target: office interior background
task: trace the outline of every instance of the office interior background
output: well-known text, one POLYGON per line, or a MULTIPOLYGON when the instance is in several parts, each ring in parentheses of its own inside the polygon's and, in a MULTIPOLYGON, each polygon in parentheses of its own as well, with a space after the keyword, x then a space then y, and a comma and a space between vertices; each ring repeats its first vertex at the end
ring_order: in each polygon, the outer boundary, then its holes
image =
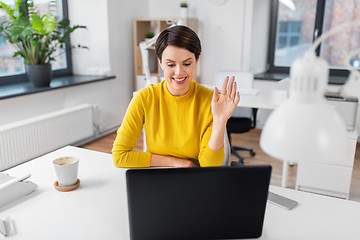
MULTIPOLYGON (((72 72, 77 75, 107 75, 116 77, 109 80, 12 97, 5 97, 0 100, 0 126, 85 103, 95 106, 94 123, 96 129, 94 139, 115 131, 120 125, 134 90, 134 61, 133 20, 139 18, 179 18, 179 6, 181 1, 149 0, 120 1, 116 0, 68 0, 67 2, 58 0, 59 8, 66 7, 71 24, 87 25, 87 30, 76 31, 71 36, 72 45, 80 43, 89 47, 89 50, 79 49, 71 49, 72 72)), ((323 32, 338 24, 359 18, 360 12, 359 0, 336 0, 326 1, 323 11, 325 21, 319 23, 319 10, 316 0, 305 0, 283 1, 279 4, 278 20, 276 33, 271 32, 271 20, 273 9, 273 0, 225 0, 221 1, 211 0, 188 0, 188 17, 198 19, 199 23, 198 31, 203 47, 198 70, 198 82, 205 84, 211 84, 217 71, 236 70, 260 74, 272 69, 280 77, 273 79, 269 74, 255 80, 254 87, 261 89, 288 89, 288 82, 279 83, 280 78, 286 78, 286 72, 294 59, 302 55, 311 45, 316 24, 322 24, 323 32), (295 11, 283 2, 293 2, 296 7, 295 11), (269 54, 274 56, 269 64, 269 54), (274 45, 268 45, 273 37, 274 45)), ((342 71, 342 60, 349 51, 359 47, 360 28, 353 28, 331 38, 321 46, 320 55, 326 59, 340 81, 346 78, 346 70, 342 71)), ((13 48, 4 39, 0 39, 0 86, 6 86, 9 93, 9 83, 2 83, 2 79, 10 77, 15 74, 25 73, 21 60, 12 58, 13 48)), ((261 129, 272 110, 260 109, 258 116, 257 128, 261 129)), ((65 55, 61 55, 53 65, 54 69, 68 68, 65 55)), ((332 84, 328 86, 329 91, 337 92, 342 84, 332 84)), ((33 1, 43 8, 48 4, 48 0, 33 1)), ((355 56, 351 60, 354 67, 359 67, 359 59, 355 56)))

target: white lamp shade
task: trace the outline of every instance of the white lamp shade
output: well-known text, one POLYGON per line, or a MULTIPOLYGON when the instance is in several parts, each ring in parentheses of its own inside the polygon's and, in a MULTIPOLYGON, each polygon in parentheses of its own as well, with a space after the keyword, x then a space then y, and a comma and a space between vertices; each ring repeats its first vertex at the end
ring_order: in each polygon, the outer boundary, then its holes
POLYGON ((311 105, 297 102, 292 99, 290 99, 275 110, 268 119, 262 131, 260 141, 260 145, 264 152, 275 158, 293 162, 313 162, 335 164, 339 164, 346 155, 348 149, 346 132, 344 124, 333 108, 324 100, 311 105))
POLYGON ((260 140, 260 146, 267 154, 277 159, 294 162, 312 162, 334 164, 340 164, 348 151, 348 142, 345 124, 336 111, 325 99, 323 95, 325 90, 328 79, 328 72, 327 63, 323 60, 308 52, 304 57, 296 60, 291 67, 290 76, 290 96, 288 100, 273 111, 266 122, 263 128, 260 140))

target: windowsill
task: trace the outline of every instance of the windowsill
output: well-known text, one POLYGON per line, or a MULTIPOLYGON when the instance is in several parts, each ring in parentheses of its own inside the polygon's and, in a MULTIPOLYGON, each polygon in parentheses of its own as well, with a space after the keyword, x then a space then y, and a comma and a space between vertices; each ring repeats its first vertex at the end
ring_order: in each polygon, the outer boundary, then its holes
POLYGON ((262 73, 256 74, 254 76, 255 79, 260 80, 264 80, 279 81, 287 77, 289 77, 289 74, 283 73, 277 73, 266 72, 262 73))
POLYGON ((97 76, 75 75, 70 76, 54 77, 48 87, 34 87, 30 82, 13 84, 10 85, 0 86, 0 100, 14 97, 27 95, 42 92, 54 90, 62 88, 70 87, 85 84, 101 81, 113 79, 116 77, 114 76, 97 76))
MULTIPOLYGON (((279 81, 287 77, 289 77, 289 74, 285 73, 279 73, 265 72, 263 73, 255 74, 254 77, 255 79, 260 80, 279 81)), ((329 84, 340 85, 342 85, 347 81, 348 77, 340 76, 329 76, 329 84)))

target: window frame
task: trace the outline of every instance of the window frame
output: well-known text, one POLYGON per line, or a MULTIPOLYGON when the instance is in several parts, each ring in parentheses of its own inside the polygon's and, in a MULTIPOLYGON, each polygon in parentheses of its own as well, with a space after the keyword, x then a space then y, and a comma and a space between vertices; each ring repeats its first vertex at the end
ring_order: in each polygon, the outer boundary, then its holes
MULTIPOLYGON (((275 54, 277 27, 278 14, 279 4, 279 0, 272 0, 270 10, 271 8, 270 18, 270 22, 269 41, 268 48, 267 69, 267 73, 274 74, 289 74, 290 68, 291 67, 275 66, 275 54)), ((325 12, 325 8, 326 0, 317 0, 315 20, 313 36, 313 43, 317 36, 321 36, 323 29, 323 24, 325 12)), ((349 72, 347 69, 333 69, 329 67, 329 83, 343 84, 346 82, 349 72)), ((316 50, 316 55, 319 56, 320 54, 321 43, 316 50)))
MULTIPOLYGON (((68 35, 67 39, 68 43, 66 43, 65 48, 65 52, 67 67, 62 69, 52 71, 54 77, 66 76, 73 75, 72 62, 71 46, 70 42, 70 38, 68 35)), ((26 73, 21 73, 23 74, 18 74, 0 77, 0 86, 21 83, 29 82, 28 77, 27 79, 26 73)), ((62 10, 63 18, 65 19, 69 19, 68 10, 68 5, 67 0, 61 0, 62 4, 62 10)))

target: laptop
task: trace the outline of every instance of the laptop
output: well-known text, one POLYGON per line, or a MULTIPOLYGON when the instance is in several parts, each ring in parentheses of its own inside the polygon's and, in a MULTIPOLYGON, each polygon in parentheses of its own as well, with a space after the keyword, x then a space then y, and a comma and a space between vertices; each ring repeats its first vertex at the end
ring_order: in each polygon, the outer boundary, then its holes
POLYGON ((175 168, 128 169, 126 173, 130 236, 132 240, 147 239, 165 240, 174 239, 230 239, 259 238, 262 234, 263 224, 271 173, 271 165, 258 165, 254 166, 232 167, 175 168))

